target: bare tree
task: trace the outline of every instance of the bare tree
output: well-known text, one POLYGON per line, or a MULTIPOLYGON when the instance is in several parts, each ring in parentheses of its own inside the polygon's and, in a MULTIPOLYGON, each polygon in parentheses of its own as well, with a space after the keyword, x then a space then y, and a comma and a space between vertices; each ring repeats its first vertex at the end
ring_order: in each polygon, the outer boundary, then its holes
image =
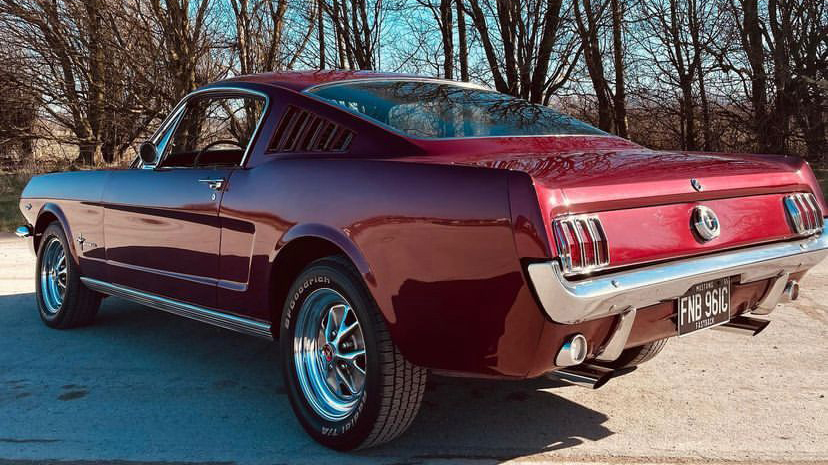
POLYGON ((789 0, 768 0, 768 27, 763 28, 764 37, 772 55, 775 96, 774 107, 770 124, 774 126, 774 134, 786 145, 793 132, 790 126, 794 118, 801 129, 806 148, 806 157, 814 163, 823 163, 828 151, 826 140, 826 112, 828 108, 828 90, 824 84, 828 73, 828 6, 823 2, 805 2, 789 0))
POLYGON ((615 74, 614 116, 615 130, 616 134, 624 138, 628 137, 626 106, 626 90, 624 52, 623 31, 624 11, 622 2, 618 0, 611 0, 612 18, 613 59, 615 74))
POLYGON ((648 61, 655 67, 654 79, 668 88, 675 89, 679 105, 678 113, 680 124, 681 148, 688 150, 696 150, 702 147, 699 135, 697 109, 697 99, 701 98, 703 113, 703 131, 706 136, 704 145, 711 146, 711 123, 704 80, 705 74, 703 67, 707 51, 716 39, 705 27, 712 28, 717 11, 712 1, 706 0, 643 0, 639 12, 639 20, 643 26, 644 33, 639 42, 642 49, 646 51, 648 61))
POLYGON ((752 0, 731 0, 731 5, 734 16, 742 18, 740 31, 742 44, 749 66, 749 78, 751 85, 751 98, 753 106, 753 114, 754 128, 758 137, 760 150, 771 153, 777 153, 785 150, 781 147, 783 143, 782 138, 772 132, 773 125, 769 121, 768 98, 768 83, 765 65, 765 55, 763 41, 762 25, 759 14, 759 0, 752 0))
POLYGON ((726 97, 731 106, 737 109, 730 120, 737 121, 743 112, 750 116, 749 139, 757 141, 753 150, 770 153, 804 152, 814 163, 824 163, 826 148, 826 87, 818 85, 825 77, 828 58, 828 11, 824 2, 802 2, 790 0, 729 0, 726 10, 730 28, 739 40, 737 48, 721 45, 712 47, 722 72, 735 77, 745 90, 726 97), (742 95, 750 106, 742 109, 742 95))
POLYGON ((439 30, 441 39, 441 45, 443 53, 442 70, 443 77, 447 79, 453 79, 454 71, 454 35, 453 6, 454 0, 439 0, 435 3, 431 0, 417 0, 419 5, 429 10, 439 30))
POLYGON ((492 4, 491 0, 468 0, 468 10, 482 46, 494 84, 497 90, 535 102, 548 102, 552 95, 565 84, 576 67, 581 50, 569 28, 568 10, 563 9, 563 0, 531 0, 497 1, 492 4), (557 58, 553 67, 553 52, 557 58), (496 26, 493 31, 490 26, 492 22, 496 26))
POLYGON ((16 84, 24 79, 23 60, 15 59, 16 51, 12 50, 3 50, 2 55, 7 58, 3 60, 5 65, 0 71, 0 89, 5 89, 0 95, 0 107, 5 109, 0 115, 0 166, 18 160, 24 160, 30 157, 33 151, 33 142, 37 137, 36 126, 38 111, 38 98, 28 89, 16 84))
POLYGON ((326 52, 325 34, 324 9, 324 0, 317 0, 316 11, 317 15, 316 20, 317 20, 318 46, 318 56, 320 69, 324 69, 327 67, 326 52))
POLYGON ((136 17, 144 18, 145 24, 152 28, 149 32, 157 34, 157 46, 163 57, 172 88, 170 94, 171 101, 176 101, 196 88, 200 84, 211 78, 215 78, 218 73, 207 64, 210 54, 217 46, 217 38, 209 17, 210 0, 149 0, 148 6, 144 6, 144 2, 139 1, 134 3, 136 17))
POLYGON ((78 146, 78 162, 87 164, 99 161, 111 162, 129 139, 129 131, 120 131, 119 118, 108 118, 113 114, 126 114, 130 112, 132 99, 126 71, 117 60, 119 55, 112 50, 113 38, 111 29, 104 26, 109 12, 101 0, 64 0, 60 1, 34 0, 22 3, 10 0, 1 0, 0 5, 0 21, 14 47, 29 51, 24 56, 25 64, 32 72, 17 78, 15 84, 40 100, 42 109, 51 121, 67 131, 67 135, 54 137, 60 141, 72 143, 78 146))
POLYGON ((378 49, 381 35, 383 18, 388 13, 390 5, 384 5, 383 0, 324 0, 324 6, 330 18, 334 32, 337 38, 337 47, 340 58, 341 67, 345 67, 347 61, 347 68, 367 70, 375 69, 379 60, 379 53, 378 49))
POLYGON ((458 35, 458 54, 460 73, 460 81, 469 82, 468 44, 465 17, 466 15, 463 0, 455 0, 458 35))
POLYGON ((576 23, 582 46, 586 66, 594 90, 598 105, 598 125, 601 130, 612 131, 614 127, 613 108, 613 96, 609 80, 605 77, 604 56, 600 43, 601 37, 605 29, 606 15, 610 2, 606 0, 599 0, 595 3, 591 0, 574 0, 574 8, 576 23))
POLYGON ((824 1, 778 0, 205 0, 0 0, 0 58, 7 67, 0 71, 1 103, 7 110, 0 118, 0 150, 27 155, 36 137, 76 146, 80 163, 117 162, 182 97, 203 84, 229 76, 277 70, 327 67, 400 70, 490 84, 498 90, 537 103, 557 103, 608 131, 660 148, 751 151, 804 154, 812 163, 825 163, 828 144, 828 4, 824 1))
POLYGON ((316 3, 308 3, 305 8, 291 10, 288 0, 230 0, 235 29, 235 36, 231 38, 230 49, 234 52, 236 65, 240 74, 245 74, 286 69, 292 69, 305 52, 315 29, 318 15, 316 3))

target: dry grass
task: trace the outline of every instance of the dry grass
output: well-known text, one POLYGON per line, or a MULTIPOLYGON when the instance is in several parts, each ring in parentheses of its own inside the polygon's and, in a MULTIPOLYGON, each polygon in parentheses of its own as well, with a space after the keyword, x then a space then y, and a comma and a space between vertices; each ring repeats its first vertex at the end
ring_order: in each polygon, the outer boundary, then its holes
POLYGON ((19 196, 26 184, 33 174, 25 173, 6 173, 4 172, 0 174, 0 232, 11 232, 18 226, 24 223, 23 217, 19 210, 18 203, 19 196))

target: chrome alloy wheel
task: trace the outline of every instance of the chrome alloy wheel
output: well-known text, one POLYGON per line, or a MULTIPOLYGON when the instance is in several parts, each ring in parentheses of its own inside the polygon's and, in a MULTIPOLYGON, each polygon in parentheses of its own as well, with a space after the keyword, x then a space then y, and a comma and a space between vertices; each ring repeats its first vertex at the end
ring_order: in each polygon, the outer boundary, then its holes
POLYGON ((366 376, 366 353, 362 328, 355 312, 345 298, 333 289, 323 288, 314 291, 305 299, 299 311, 293 337, 295 370, 303 395, 315 412, 327 421, 339 421, 345 418, 355 409, 363 394, 366 376))
POLYGON ((41 261, 39 283, 41 287, 42 298, 46 312, 52 315, 56 314, 60 309, 64 299, 67 283, 67 271, 66 256, 64 248, 61 242, 58 238, 53 236, 49 238, 48 242, 43 248, 43 254, 41 261))

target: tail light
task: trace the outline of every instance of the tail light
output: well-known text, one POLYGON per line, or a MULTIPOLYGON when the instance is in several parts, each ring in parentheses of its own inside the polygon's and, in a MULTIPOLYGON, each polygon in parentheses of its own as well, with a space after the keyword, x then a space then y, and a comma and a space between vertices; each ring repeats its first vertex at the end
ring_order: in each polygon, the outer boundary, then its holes
POLYGON ((608 265, 610 261, 608 244, 600 219, 594 216, 581 216, 561 217, 553 221, 553 231, 557 247, 562 264, 564 274, 579 274, 589 272, 608 265))
POLYGON ((795 232, 800 235, 810 235, 822 231, 824 224, 823 215, 813 194, 807 193, 799 193, 785 196, 784 203, 790 222, 795 232))

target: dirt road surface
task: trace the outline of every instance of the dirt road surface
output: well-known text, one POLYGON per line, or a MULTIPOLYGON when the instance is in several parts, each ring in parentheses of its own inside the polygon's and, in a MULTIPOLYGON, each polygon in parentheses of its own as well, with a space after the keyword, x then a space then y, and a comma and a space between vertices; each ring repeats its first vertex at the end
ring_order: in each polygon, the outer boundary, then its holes
POLYGON ((317 445, 304 434, 291 411, 280 376, 276 349, 272 344, 115 299, 106 299, 95 326, 69 331, 50 330, 39 322, 34 299, 34 259, 18 239, 0 236, 0 465, 48 463, 81 464, 115 463, 126 464, 229 463, 245 464, 322 463, 378 463, 387 464, 520 462, 524 463, 697 464, 799 464, 828 463, 828 264, 821 265, 804 280, 801 300, 775 310, 769 329, 755 338, 712 330, 670 342, 662 354, 635 372, 594 391, 544 379, 521 382, 485 381, 432 377, 419 415, 407 435, 383 447, 351 454, 334 453, 317 445))

